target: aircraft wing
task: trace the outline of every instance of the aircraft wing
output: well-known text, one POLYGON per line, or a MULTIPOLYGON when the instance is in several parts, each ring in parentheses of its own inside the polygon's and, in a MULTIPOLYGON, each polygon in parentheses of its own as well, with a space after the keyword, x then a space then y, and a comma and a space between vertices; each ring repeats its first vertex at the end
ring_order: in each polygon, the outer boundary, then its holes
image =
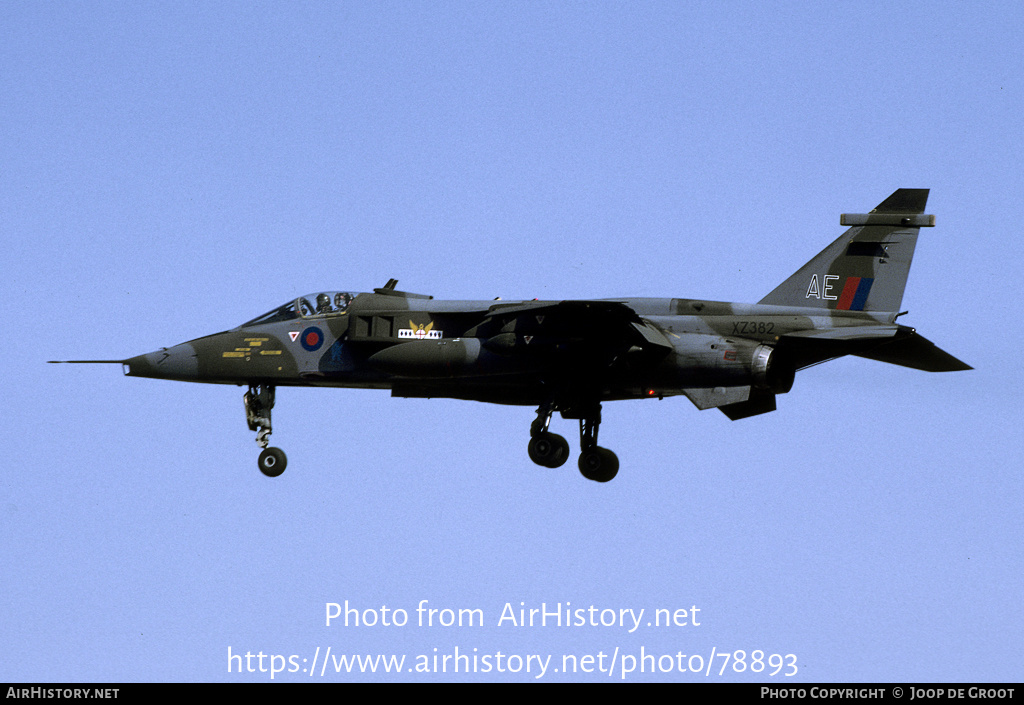
POLYGON ((492 316, 507 317, 527 313, 544 315, 545 311, 557 314, 570 314, 580 316, 598 318, 608 314, 639 319, 638 315, 625 302, 606 300, 578 300, 546 301, 537 300, 513 303, 500 303, 492 305, 487 312, 492 316))
POLYGON ((490 308, 488 319, 479 327, 483 330, 491 329, 484 345, 493 351, 508 354, 531 354, 545 356, 572 364, 583 362, 589 367, 610 365, 620 354, 635 348, 652 355, 665 355, 672 349, 672 345, 657 328, 645 321, 631 308, 623 302, 599 300, 567 300, 556 302, 527 302, 516 304, 496 304, 490 308))

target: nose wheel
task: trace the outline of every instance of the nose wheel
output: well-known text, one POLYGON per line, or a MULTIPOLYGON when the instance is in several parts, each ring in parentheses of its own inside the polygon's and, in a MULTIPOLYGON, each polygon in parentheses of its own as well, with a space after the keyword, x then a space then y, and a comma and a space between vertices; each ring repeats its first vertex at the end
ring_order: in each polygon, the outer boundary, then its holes
POLYGON ((263 450, 258 457, 258 467, 263 474, 269 477, 277 477, 283 473, 287 465, 287 459, 285 454, 281 449, 274 447, 269 447, 269 437, 272 432, 271 413, 275 400, 275 388, 270 385, 250 385, 248 390, 243 397, 248 425, 250 430, 257 432, 256 442, 263 450))
POLYGON ((268 447, 261 452, 258 461, 259 468, 263 474, 269 477, 276 477, 283 473, 287 465, 287 459, 285 454, 281 449, 274 447, 268 447))

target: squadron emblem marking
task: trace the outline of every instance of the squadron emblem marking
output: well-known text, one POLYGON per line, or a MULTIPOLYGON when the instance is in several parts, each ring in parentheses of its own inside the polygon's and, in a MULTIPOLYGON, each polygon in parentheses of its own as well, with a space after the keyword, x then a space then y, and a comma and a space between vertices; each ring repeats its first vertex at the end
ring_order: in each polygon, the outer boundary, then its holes
POLYGON ((434 323, 425 324, 417 324, 410 320, 410 328, 397 330, 399 339, 415 339, 419 340, 430 339, 440 339, 444 336, 440 330, 433 330, 434 323))

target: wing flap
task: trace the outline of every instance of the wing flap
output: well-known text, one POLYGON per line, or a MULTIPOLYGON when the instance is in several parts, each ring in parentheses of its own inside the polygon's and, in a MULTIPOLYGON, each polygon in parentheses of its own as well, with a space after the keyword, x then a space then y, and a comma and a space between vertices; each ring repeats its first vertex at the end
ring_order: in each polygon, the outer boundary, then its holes
POLYGON ((632 326, 639 334, 643 340, 644 346, 665 352, 672 350, 673 347, 671 343, 660 330, 653 326, 650 322, 646 322, 642 325, 636 322, 632 322, 632 326))
POLYGON ((491 307, 488 318, 478 327, 482 331, 494 330, 487 344, 507 354, 551 355, 553 359, 597 362, 609 362, 634 344, 664 350, 671 349, 671 345, 658 330, 645 322, 628 306, 622 302, 601 300, 568 300, 557 302, 527 302, 515 304, 499 304, 491 307))

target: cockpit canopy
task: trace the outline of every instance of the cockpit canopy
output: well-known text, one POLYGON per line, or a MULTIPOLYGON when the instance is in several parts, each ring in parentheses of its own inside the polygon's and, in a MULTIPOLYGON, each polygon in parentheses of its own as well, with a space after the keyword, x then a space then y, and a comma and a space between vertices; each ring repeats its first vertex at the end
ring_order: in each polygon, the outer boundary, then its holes
POLYGON ((259 325, 301 318, 317 318, 327 316, 345 314, 356 294, 345 292, 321 292, 300 297, 243 324, 243 326, 259 325))

